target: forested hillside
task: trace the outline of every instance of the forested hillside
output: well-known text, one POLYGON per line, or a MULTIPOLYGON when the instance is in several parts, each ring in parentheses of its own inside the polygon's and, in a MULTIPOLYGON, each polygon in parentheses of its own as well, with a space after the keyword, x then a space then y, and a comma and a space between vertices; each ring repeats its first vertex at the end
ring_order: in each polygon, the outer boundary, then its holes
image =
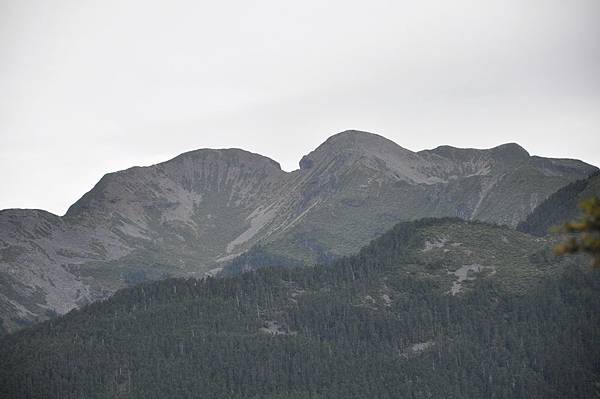
POLYGON ((576 181, 567 185, 551 195, 535 209, 525 220, 518 224, 517 229, 520 231, 539 236, 547 235, 553 227, 558 227, 568 221, 574 220, 579 216, 580 210, 578 206, 581 201, 592 196, 600 196, 600 172, 596 172, 587 178, 576 181))
POLYGON ((355 255, 341 259, 326 267, 263 269, 223 279, 174 279, 144 284, 117 292, 113 297, 0 339, 0 397, 7 398, 358 398, 590 398, 599 392, 600 370, 600 276, 576 264, 556 259, 546 250, 548 242, 505 228, 450 219, 401 223, 355 255))

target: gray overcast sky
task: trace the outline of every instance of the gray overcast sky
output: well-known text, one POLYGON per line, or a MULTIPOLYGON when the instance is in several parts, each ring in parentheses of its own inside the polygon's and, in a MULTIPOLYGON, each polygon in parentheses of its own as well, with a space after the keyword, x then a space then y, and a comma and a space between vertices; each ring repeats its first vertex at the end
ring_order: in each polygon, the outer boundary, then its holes
POLYGON ((600 0, 588 0, 322 1, 161 1, 59 1, 0 0, 0 207, 43 208, 61 215, 106 172, 164 161, 184 151, 200 148, 240 147, 278 160, 285 170, 294 170, 300 158, 331 135, 347 128, 380 133, 408 149, 417 150, 443 145, 483 148, 516 141, 534 155, 579 158, 600 167, 600 0))

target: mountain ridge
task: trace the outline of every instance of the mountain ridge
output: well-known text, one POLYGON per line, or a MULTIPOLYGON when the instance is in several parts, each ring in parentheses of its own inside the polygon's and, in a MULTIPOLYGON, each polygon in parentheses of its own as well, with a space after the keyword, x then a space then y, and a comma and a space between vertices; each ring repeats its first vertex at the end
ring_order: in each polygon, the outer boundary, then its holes
POLYGON ((515 226, 549 195, 569 183, 586 176, 597 168, 582 162, 533 157, 517 145, 509 144, 486 150, 460 149, 444 146, 414 153, 379 135, 357 131, 346 131, 333 136, 301 159, 299 169, 287 173, 271 158, 239 149, 201 149, 187 152, 161 163, 106 174, 62 216, 30 210, 0 211, 0 314, 5 330, 13 331, 21 325, 106 297, 123 286, 170 276, 200 276, 207 272, 216 273, 230 260, 259 243, 270 253, 307 263, 351 254, 398 221, 450 216, 515 226))

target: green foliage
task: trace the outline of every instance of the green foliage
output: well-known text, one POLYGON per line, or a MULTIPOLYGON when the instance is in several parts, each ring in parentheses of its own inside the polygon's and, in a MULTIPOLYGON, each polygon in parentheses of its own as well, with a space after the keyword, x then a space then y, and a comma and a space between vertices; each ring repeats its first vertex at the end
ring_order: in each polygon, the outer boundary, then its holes
POLYGON ((581 208, 583 212, 582 218, 578 221, 566 223, 560 231, 570 236, 567 241, 556 246, 555 251, 559 254, 569 254, 581 252, 591 255, 593 259, 593 266, 600 269, 600 200, 597 196, 586 200, 581 203, 581 208))
POLYGON ((448 295, 446 282, 425 270, 438 271, 446 265, 439 263, 416 268, 422 259, 415 249, 423 247, 429 231, 446 233, 458 225, 481 232, 486 226, 448 219, 399 224, 353 256, 339 259, 329 266, 305 268, 268 268, 221 279, 175 279, 143 284, 117 292, 112 298, 0 339, 0 398, 270 398, 274 399, 357 398, 591 398, 600 379, 600 276, 575 267, 567 268, 560 276, 541 278, 525 292, 510 290, 498 279, 475 279, 470 289, 456 296, 448 295))

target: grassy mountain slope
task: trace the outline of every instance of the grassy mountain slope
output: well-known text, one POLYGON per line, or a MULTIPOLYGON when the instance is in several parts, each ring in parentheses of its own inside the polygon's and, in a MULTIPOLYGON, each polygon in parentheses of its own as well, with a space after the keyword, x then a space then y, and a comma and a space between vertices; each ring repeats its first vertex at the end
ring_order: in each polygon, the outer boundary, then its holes
MULTIPOLYGON (((577 163, 571 160, 548 159, 531 156, 517 144, 507 144, 487 150, 461 149, 446 146, 416 153, 407 150, 384 138, 360 132, 346 132, 331 137, 314 151, 303 158, 298 176, 302 181, 302 194, 308 210, 298 222, 288 225, 263 243, 268 250, 276 254, 312 262, 325 258, 351 254, 374 237, 386 231, 399 221, 423 218, 452 216, 470 220, 479 220, 514 226, 528 215, 546 197, 579 175, 577 163)), ((589 173, 596 169, 591 166, 589 173)))
POLYGON ((222 279, 174 279, 144 284, 118 292, 111 298, 0 339, 0 396, 13 398, 165 398, 391 398, 404 397, 491 398, 583 398, 592 396, 600 379, 600 321, 599 276, 553 258, 546 250, 548 241, 500 227, 448 219, 401 223, 355 255, 335 262, 329 267, 260 270, 222 279))

